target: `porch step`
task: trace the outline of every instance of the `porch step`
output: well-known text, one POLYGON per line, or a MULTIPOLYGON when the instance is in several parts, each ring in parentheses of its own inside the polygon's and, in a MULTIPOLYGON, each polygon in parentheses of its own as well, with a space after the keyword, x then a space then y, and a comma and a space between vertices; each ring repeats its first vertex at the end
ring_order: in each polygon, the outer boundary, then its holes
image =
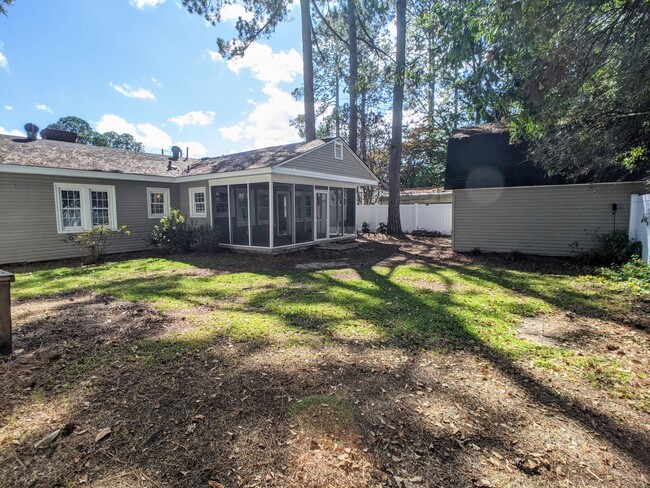
POLYGON ((327 243, 321 243, 316 245, 316 248, 328 250, 344 250, 353 249, 359 247, 359 244, 355 242, 331 242, 327 243))

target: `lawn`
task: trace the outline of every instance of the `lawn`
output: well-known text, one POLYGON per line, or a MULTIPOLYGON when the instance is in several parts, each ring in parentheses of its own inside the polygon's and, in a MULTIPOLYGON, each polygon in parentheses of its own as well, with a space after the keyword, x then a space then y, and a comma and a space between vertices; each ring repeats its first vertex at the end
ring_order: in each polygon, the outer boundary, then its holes
POLYGON ((0 433, 0 486, 17 486, 301 486, 594 486, 643 486, 648 483, 650 459, 650 384, 647 352, 650 309, 648 300, 580 276, 590 271, 560 259, 461 256, 450 253, 448 239, 372 240, 348 251, 313 250, 273 257, 225 253, 214 256, 164 257, 138 256, 85 267, 56 262, 13 269, 18 274, 13 289, 16 354, 1 366, 0 433), (61 428, 55 439, 35 448, 34 443, 61 428))

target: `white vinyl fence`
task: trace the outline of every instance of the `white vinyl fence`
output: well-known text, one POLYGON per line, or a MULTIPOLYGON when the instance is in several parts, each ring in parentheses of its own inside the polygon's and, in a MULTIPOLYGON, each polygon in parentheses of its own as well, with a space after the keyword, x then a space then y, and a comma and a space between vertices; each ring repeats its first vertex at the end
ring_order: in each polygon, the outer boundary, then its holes
POLYGON ((631 200, 629 231, 629 238, 639 240, 642 244, 642 258, 650 264, 650 255, 649 251, 650 243, 650 194, 644 195, 632 195, 631 200))
MULTIPOLYGON (((452 229, 452 204, 414 204, 410 204, 400 205, 400 215, 403 232, 410 232, 416 230, 436 231, 446 235, 451 235, 452 229)), ((357 226, 360 230, 363 222, 368 222, 371 231, 375 231, 380 222, 387 223, 388 209, 388 205, 358 205, 356 214, 357 222, 357 226)))

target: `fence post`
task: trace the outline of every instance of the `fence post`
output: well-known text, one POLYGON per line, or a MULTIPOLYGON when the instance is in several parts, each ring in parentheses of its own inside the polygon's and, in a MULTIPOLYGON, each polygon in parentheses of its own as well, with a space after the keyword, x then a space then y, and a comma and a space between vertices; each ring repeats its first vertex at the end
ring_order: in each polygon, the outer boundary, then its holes
POLYGON ((418 208, 418 203, 415 203, 415 229, 413 230, 418 230, 419 228, 419 216, 418 212, 419 206, 418 208))
POLYGON ((11 315, 11 311, 10 292, 11 284, 15 279, 14 274, 1 270, 0 271, 0 355, 10 355, 12 352, 12 338, 11 315))

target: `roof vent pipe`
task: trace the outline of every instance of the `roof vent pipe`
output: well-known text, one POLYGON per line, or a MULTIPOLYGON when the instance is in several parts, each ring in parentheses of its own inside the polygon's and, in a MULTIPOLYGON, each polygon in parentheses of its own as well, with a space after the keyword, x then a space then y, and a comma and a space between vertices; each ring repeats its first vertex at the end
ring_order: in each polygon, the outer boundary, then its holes
POLYGON ((182 155, 182 151, 180 147, 176 146, 172 146, 171 151, 172 151, 172 155, 171 160, 173 161, 177 161, 182 155))
POLYGON ((186 147, 186 150, 185 157, 184 161, 187 161, 189 157, 189 147, 186 147))
POLYGON ((37 139, 37 135, 39 131, 39 127, 32 123, 29 123, 25 124, 24 128, 27 134, 27 139, 31 141, 33 141, 37 139))

